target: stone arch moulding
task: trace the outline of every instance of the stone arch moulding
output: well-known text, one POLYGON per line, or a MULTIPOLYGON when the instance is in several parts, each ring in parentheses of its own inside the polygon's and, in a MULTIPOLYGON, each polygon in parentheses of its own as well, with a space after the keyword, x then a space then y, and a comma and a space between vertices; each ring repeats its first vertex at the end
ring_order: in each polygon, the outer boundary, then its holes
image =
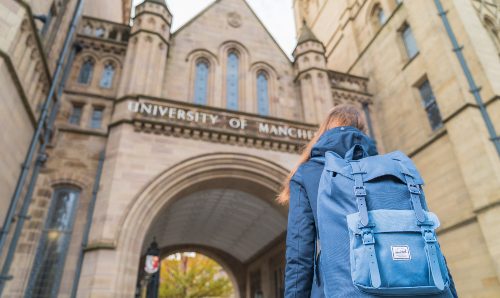
POLYGON ((99 62, 103 64, 104 65, 108 62, 112 62, 115 66, 117 68, 122 68, 122 62, 114 56, 109 54, 108 54, 101 57, 100 56, 99 62))
MULTIPOLYGON (((159 175, 139 192, 137 196, 127 208, 118 229, 114 243, 116 243, 115 256, 116 264, 113 291, 117 297, 125 297, 134 293, 138 267, 137 263, 140 257, 142 246, 149 228, 163 208, 173 201, 178 194, 192 186, 207 181, 219 178, 243 179, 257 184, 263 187, 277 192, 289 171, 274 162, 247 154, 231 153, 212 153, 185 160, 170 168, 159 175)), ((286 212, 284 207, 276 204, 276 208, 281 208, 282 212, 286 212)))
POLYGON ((196 76, 196 64, 200 59, 204 59, 208 62, 209 66, 209 73, 207 87, 208 85, 207 100, 207 105, 215 105, 215 88, 217 80, 217 75, 219 72, 219 60, 217 56, 211 52, 205 49, 195 49, 186 55, 185 61, 189 64, 189 82, 188 101, 193 103, 194 97, 194 88, 196 76))
POLYGON ((239 109, 244 111, 249 112, 246 108, 247 106, 246 102, 248 97, 252 95, 247 91, 247 70, 249 69, 250 65, 251 58, 250 53, 244 45, 237 41, 231 40, 222 43, 219 47, 219 51, 218 55, 221 60, 221 95, 222 93, 220 106, 225 109, 227 105, 227 92, 226 88, 227 66, 228 55, 233 51, 237 53, 239 60, 239 90, 238 105, 239 109))
POLYGON ((388 16, 387 13, 388 10, 386 8, 382 3, 382 1, 376 0, 372 0, 367 7, 365 13, 365 24, 369 25, 373 25, 373 18, 377 16, 375 15, 376 11, 376 8, 380 7, 386 14, 386 16, 388 16))

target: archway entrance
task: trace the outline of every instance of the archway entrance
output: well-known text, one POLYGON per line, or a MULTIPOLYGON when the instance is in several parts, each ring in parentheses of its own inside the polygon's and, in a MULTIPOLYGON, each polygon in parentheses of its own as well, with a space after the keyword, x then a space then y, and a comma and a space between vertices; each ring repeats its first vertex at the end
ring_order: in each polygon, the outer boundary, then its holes
MULTIPOLYGON (((178 251, 192 251, 201 253, 213 259, 221 265, 236 286, 235 297, 254 297, 269 292, 269 297, 274 297, 282 286, 271 281, 275 267, 284 263, 284 236, 286 232, 287 210, 275 202, 276 194, 287 171, 274 163, 248 155, 232 154, 211 154, 182 163, 161 175, 143 191, 132 208, 123 226, 123 234, 120 238, 120 249, 123 259, 127 258, 136 265, 135 269, 138 274, 144 265, 139 261, 145 254, 149 244, 155 239, 158 243, 163 257, 178 251), (138 251, 133 258, 133 250, 138 251)), ((121 280, 126 287, 126 280, 131 281, 130 277, 120 273, 133 269, 123 263, 124 269, 119 271, 122 279, 118 279, 118 286, 121 280)), ((282 267, 279 272, 284 272, 282 267)))
POLYGON ((200 253, 185 251, 181 251, 169 255, 162 259, 160 268, 158 297, 163 298, 186 297, 209 297, 234 298, 237 285, 229 276, 224 267, 211 258, 200 253))

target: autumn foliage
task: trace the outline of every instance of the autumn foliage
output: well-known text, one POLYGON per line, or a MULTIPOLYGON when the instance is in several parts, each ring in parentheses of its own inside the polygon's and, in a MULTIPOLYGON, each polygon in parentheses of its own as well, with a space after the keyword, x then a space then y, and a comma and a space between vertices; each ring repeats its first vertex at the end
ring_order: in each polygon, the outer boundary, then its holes
POLYGON ((221 266, 211 259, 202 255, 194 253, 177 253, 166 258, 161 262, 159 298, 200 298, 217 297, 226 298, 233 297, 234 290, 231 282, 226 273, 221 266))

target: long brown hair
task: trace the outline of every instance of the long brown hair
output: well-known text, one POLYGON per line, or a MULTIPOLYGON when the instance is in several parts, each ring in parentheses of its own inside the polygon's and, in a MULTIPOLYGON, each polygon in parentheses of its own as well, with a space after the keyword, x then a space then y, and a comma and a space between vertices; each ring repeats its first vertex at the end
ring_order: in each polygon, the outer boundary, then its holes
POLYGON ((332 128, 342 126, 352 126, 364 132, 366 131, 366 126, 365 121, 359 110, 355 106, 348 104, 340 104, 330 110, 327 117, 322 123, 314 136, 304 148, 301 153, 298 163, 289 174, 283 184, 281 193, 277 196, 277 201, 282 204, 288 203, 290 195, 290 189, 289 184, 291 179, 301 165, 309 160, 313 146, 315 145, 324 132, 332 128))

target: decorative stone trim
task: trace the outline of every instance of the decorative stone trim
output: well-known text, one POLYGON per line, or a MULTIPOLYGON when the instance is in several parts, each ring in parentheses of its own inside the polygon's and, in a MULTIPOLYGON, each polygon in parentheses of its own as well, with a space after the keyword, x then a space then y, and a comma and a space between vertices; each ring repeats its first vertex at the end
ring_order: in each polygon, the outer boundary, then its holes
POLYGON ((262 149, 295 153, 299 153, 305 144, 307 142, 293 142, 247 136, 243 134, 230 134, 232 133, 218 131, 214 129, 203 129, 180 125, 164 124, 158 121, 142 121, 136 120, 132 123, 136 132, 152 133, 157 134, 163 134, 168 136, 181 137, 219 143, 226 143, 232 145, 251 147, 262 149))
POLYGON ((99 241, 93 242, 84 247, 84 252, 88 252, 96 250, 112 250, 116 249, 116 243, 112 240, 103 240, 99 241))

